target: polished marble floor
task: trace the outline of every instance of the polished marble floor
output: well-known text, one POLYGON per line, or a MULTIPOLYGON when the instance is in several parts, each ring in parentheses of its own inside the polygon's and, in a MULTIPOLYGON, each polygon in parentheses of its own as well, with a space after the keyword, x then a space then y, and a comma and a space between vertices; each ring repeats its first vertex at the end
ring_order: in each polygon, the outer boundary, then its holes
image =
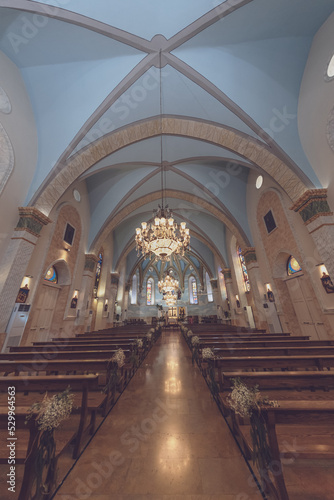
POLYGON ((262 496, 254 483, 252 476, 226 424, 210 394, 207 386, 197 367, 192 367, 190 351, 178 330, 164 332, 145 360, 108 416, 65 480, 55 496, 57 500, 89 499, 106 500, 208 500, 261 500, 262 496))

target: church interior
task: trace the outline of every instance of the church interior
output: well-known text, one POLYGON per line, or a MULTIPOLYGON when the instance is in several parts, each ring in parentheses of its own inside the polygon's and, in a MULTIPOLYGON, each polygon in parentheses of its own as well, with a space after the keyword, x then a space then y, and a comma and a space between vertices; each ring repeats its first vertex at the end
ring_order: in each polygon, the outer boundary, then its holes
POLYGON ((0 475, 4 500, 107 500, 329 500, 333 499, 334 431, 334 0, 205 0, 161 1, 0 0, 0 438, 1 442, 0 475))

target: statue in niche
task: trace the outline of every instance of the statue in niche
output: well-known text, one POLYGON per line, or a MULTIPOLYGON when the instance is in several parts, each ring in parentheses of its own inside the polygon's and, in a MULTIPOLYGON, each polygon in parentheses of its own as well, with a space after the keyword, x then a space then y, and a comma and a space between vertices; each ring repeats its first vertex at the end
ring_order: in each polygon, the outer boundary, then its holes
POLYGON ((322 284, 327 294, 328 293, 334 293, 334 286, 331 279, 329 275, 324 272, 323 273, 321 278, 322 284))

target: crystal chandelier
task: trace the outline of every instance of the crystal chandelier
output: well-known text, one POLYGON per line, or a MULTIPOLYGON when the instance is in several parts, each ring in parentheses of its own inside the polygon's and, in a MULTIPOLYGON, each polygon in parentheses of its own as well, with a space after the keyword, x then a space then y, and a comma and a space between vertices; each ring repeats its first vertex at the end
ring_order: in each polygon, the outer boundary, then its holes
POLYGON ((168 292, 167 294, 166 292, 164 299, 168 307, 174 306, 176 304, 177 296, 173 293, 175 292, 168 292))
POLYGON ((166 293, 170 292, 177 291, 179 287, 179 282, 171 276, 167 275, 164 280, 159 280, 158 283, 159 292, 162 293, 166 293))
POLYGON ((135 240, 136 244, 136 248, 139 256, 140 252, 145 256, 154 254, 160 261, 167 261, 172 254, 179 254, 183 256, 185 251, 189 248, 190 238, 189 230, 186 226, 186 222, 181 222, 179 227, 173 218, 172 211, 168 209, 168 205, 164 206, 164 186, 163 182, 164 178, 163 150, 162 139, 162 95, 161 91, 162 87, 161 80, 161 50, 160 52, 160 143, 160 158, 161 180, 161 195, 162 201, 161 206, 153 211, 155 215, 154 223, 141 222, 141 228, 136 228, 135 240))

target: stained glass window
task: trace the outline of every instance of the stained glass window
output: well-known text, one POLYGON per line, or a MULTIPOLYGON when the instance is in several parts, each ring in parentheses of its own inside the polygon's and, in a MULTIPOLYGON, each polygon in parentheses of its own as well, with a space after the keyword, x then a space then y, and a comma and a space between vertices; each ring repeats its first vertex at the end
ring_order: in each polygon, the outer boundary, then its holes
POLYGON ((239 260, 242 273, 243 280, 244 286, 246 292, 250 291, 250 285, 247 268, 246 267, 245 260, 242 254, 241 247, 238 246, 237 248, 237 252, 239 260))
POLYGON ((189 279, 189 285, 190 303, 193 304, 198 304, 198 302, 197 285, 196 280, 192 275, 189 279))
POLYGON ((58 282, 58 277, 57 272, 54 266, 51 266, 48 270, 44 278, 47 281, 57 284, 58 282))
POLYGON ((147 305, 153 305, 153 283, 154 283, 152 278, 149 278, 147 281, 146 294, 146 301, 147 305))
POLYGON ((290 256, 287 263, 287 272, 288 276, 290 276, 302 270, 301 266, 300 265, 296 259, 292 256, 290 256))

